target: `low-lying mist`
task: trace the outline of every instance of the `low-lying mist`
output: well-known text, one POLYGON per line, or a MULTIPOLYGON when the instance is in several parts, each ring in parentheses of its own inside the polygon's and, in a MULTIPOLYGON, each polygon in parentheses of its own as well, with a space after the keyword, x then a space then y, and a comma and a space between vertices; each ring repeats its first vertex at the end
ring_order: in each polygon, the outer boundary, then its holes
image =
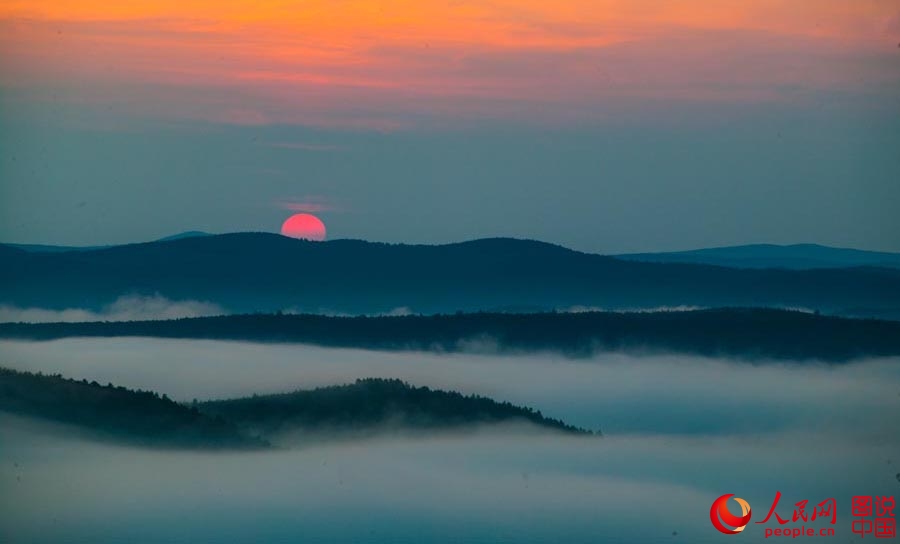
POLYGON ((128 295, 120 297, 110 304, 97 311, 83 308, 71 308, 60 310, 41 308, 23 308, 0 304, 0 322, 16 322, 35 323, 117 321, 162 320, 220 315, 227 313, 222 307, 210 302, 191 300, 172 300, 159 295, 148 296, 134 295, 128 295))
POLYGON ((900 358, 875 359, 842 366, 770 363, 758 365, 728 360, 685 356, 633 356, 612 354, 576 361, 555 355, 503 356, 453 355, 413 352, 379 352, 290 345, 213 341, 118 338, 110 339, 71 339, 46 342, 0 341, 4 366, 21 370, 61 373, 68 377, 160 392, 182 401, 229 398, 347 383, 366 377, 398 378, 410 383, 480 395, 542 410, 544 414, 583 427, 610 433, 719 433, 789 429, 795 427, 878 431, 894 423, 880 414, 900 412, 900 358))
MULTIPOLYGON (((724 542, 734 538, 717 533, 709 523, 709 506, 720 494, 735 493, 753 505, 754 521, 762 521, 778 490, 783 494, 777 513, 789 519, 798 501, 837 499, 837 536, 849 539, 852 495, 897 495, 900 445, 895 415, 900 407, 900 360, 869 360, 846 365, 750 363, 697 357, 604 355, 587 361, 549 355, 517 357, 374 352, 252 343, 119 338, 0 343, 3 366, 158 391, 180 400, 225 398, 350 382, 366 376, 388 377, 523 404, 573 424, 604 431, 604 438, 567 436, 526 426, 485 426, 472 430, 422 435, 393 434, 349 440, 298 440, 292 448, 266 452, 208 453, 138 449, 88 441, 61 427, 0 414, 0 542, 412 542, 592 542, 724 542)), ((752 524, 738 537, 744 542, 762 542, 765 526, 752 524)))
MULTIPOLYGON (((838 499, 838 534, 849 535, 850 497, 856 494, 896 494, 895 468, 887 462, 897 459, 897 442, 848 441, 818 433, 797 432, 734 436, 621 436, 574 438, 490 427, 475 433, 337 442, 273 452, 207 454, 132 449, 95 443, 33 429, 33 423, 0 415, 4 447, 0 453, 0 541, 9 542, 377 542, 724 542, 709 524, 708 507, 717 496, 736 491, 764 516, 777 491, 784 493, 778 512, 789 518, 796 501, 838 499)), ((761 542, 764 527, 749 526, 741 541, 761 542)))

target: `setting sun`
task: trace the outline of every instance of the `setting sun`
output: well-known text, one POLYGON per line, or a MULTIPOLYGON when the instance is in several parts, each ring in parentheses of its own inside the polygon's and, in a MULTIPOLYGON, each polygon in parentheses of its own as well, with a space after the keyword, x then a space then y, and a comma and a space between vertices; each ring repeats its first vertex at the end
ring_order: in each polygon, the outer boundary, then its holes
POLYGON ((281 234, 290 237, 315 241, 324 241, 326 238, 326 228, 323 222, 312 214, 300 213, 289 217, 283 224, 281 228, 281 234))
POLYGON ((900 394, 900 0, 0 0, 0 445, 0 544, 160 542, 503 543, 539 544, 768 542, 768 536, 894 537, 900 394))

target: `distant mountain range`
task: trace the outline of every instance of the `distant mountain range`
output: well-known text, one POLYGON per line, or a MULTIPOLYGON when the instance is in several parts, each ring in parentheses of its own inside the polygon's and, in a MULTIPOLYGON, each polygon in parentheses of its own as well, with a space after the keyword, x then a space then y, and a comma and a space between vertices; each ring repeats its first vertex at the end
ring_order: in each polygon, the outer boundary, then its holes
MULTIPOLYGON (((82 251, 88 251, 108 248, 114 246, 65 246, 42 244, 16 244, 10 243, 8 244, 0 244, 10 247, 20 249, 31 252, 48 252, 52 253, 59 252, 82 251)), ((210 234, 200 231, 188 231, 179 233, 161 238, 155 241, 161 242, 185 238, 205 236, 210 236, 210 234)))
POLYGON ((576 434, 592 433, 543 416, 539 411, 481 397, 412 386, 398 380, 366 379, 347 385, 296 391, 291 393, 187 404, 181 404, 155 392, 131 390, 111 384, 71 380, 58 375, 43 375, 0 368, 0 411, 67 424, 86 430, 98 438, 156 447, 199 448, 267 448, 285 432, 315 433, 315 439, 321 440, 321 434, 371 434, 386 431, 432 431, 488 424, 525 422, 554 431, 576 434))
POLYGON ((755 244, 675 252, 626 254, 616 255, 617 258, 644 262, 704 264, 740 268, 778 268, 795 269, 840 268, 868 266, 900 268, 900 254, 843 248, 837 248, 813 244, 778 245, 766 244, 755 244))
POLYGON ((774 360, 847 362, 858 358, 900 355, 900 321, 841 318, 786 310, 727 309, 642 313, 585 312, 579 313, 533 313, 529 314, 485 313, 424 316, 336 317, 316 315, 260 314, 149 321, 74 323, 0 323, 0 339, 50 340, 71 337, 144 337, 305 343, 331 347, 400 351, 413 350, 447 353, 471 351, 509 354, 555 352, 572 357, 585 357, 604 352, 651 353, 673 353, 733 358, 756 361, 774 360))
POLYGON ((802 308, 843 315, 900 317, 900 269, 872 267, 800 270, 728 268, 697 264, 640 262, 578 252, 543 242, 501 238, 435 246, 374 243, 351 240, 309 242, 266 233, 240 233, 223 235, 189 236, 170 240, 78 251, 38 252, 0 245, 0 304, 18 307, 101 309, 126 294, 160 295, 173 300, 197 300, 215 303, 230 312, 270 312, 282 310, 346 314, 366 314, 396 312, 437 313, 481 311, 531 311, 575 309, 641 309, 665 307, 756 306, 802 308))
MULTIPOLYGON (((615 258, 634 261, 703 264, 739 268, 785 268, 789 269, 844 268, 866 266, 900 268, 900 253, 883 252, 833 247, 816 244, 795 244, 787 245, 765 244, 751 244, 670 252, 633 253, 610 255, 615 258)), ((0 244, 33 252, 53 252, 82 251, 108 248, 114 246, 65 246, 34 244, 0 244)), ((160 242, 196 237, 212 236, 212 234, 201 231, 186 231, 154 240, 160 242)))

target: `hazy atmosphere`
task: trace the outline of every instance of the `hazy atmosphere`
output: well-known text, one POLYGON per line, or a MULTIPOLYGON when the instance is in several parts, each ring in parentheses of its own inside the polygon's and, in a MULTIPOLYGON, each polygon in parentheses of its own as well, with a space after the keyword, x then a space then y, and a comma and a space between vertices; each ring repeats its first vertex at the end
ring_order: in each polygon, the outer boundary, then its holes
POLYGON ((184 340, 126 339, 77 339, 46 342, 0 341, 7 366, 23 370, 40 371, 166 393, 177 400, 226 398, 345 383, 370 376, 399 378, 413 383, 478 394, 535 407, 551 415, 590 429, 599 429, 608 434, 638 433, 693 434, 823 428, 891 433, 897 428, 888 414, 900 406, 900 358, 877 359, 841 366, 769 362, 752 363, 699 357, 603 355, 589 360, 570 360, 553 354, 509 357, 494 355, 372 352, 303 346, 184 340))
POLYGON ((755 2, 690 0, 671 3, 584 0, 511 2, 385 2, 376 11, 363 2, 313 2, 303 8, 277 0, 251 3, 167 2, 108 6, 101 3, 5 2, 0 8, 0 176, 0 238, 3 242, 90 245, 147 241, 182 231, 276 231, 290 208, 322 213, 331 237, 419 243, 441 243, 491 236, 535 238, 594 253, 658 251, 751 243, 814 243, 900 252, 900 223, 890 203, 899 200, 900 9, 891 1, 755 2))
MULTIPOLYGON (((6 419, 0 473, 5 489, 23 489, 17 500, 4 502, 4 532, 12 541, 50 541, 74 531, 80 541, 128 539, 191 542, 199 535, 226 543, 255 539, 290 542, 299 534, 310 541, 555 542, 562 537, 571 542, 721 541, 701 513, 718 493, 724 477, 764 514, 778 489, 785 495, 779 513, 795 502, 837 496, 839 511, 849 510, 847 496, 862 488, 883 494, 894 493, 900 448, 893 415, 900 407, 900 372, 897 359, 869 361, 847 366, 747 363, 703 358, 610 356, 576 362, 550 357, 510 358, 491 356, 381 353, 239 343, 130 339, 0 343, 9 365, 166 392, 177 399, 228 397, 345 382, 371 375, 388 376, 526 404, 587 428, 603 427, 604 437, 565 437, 522 427, 445 434, 318 443, 273 453, 215 454, 139 451, 107 444, 86 443, 70 430, 55 430, 16 419, 6 419), (267 521, 248 530, 247 515, 267 521)), ((743 539, 762 540, 761 529, 743 539)))
POLYGON ((653 544, 794 541, 854 543, 896 537, 895 497, 900 487, 900 5, 894 0, 158 0, 0 0, 0 544, 336 543, 483 544, 653 544))

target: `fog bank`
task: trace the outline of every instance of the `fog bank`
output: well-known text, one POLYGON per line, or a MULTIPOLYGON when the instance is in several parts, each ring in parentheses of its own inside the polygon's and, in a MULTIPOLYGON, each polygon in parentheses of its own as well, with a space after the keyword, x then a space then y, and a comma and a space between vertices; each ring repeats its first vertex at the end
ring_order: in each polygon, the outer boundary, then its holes
MULTIPOLYGON (((750 363, 698 357, 605 355, 579 361, 548 355, 510 357, 403 352, 395 353, 236 342, 120 338, 112 339, 70 339, 46 342, 0 341, 0 356, 5 366, 157 391, 181 400, 233 397, 350 382, 365 376, 396 377, 415 384, 479 394, 533 407, 572 424, 604 430, 605 437, 574 438, 517 426, 488 426, 466 432, 410 436, 399 434, 348 440, 297 440, 290 449, 270 452, 209 454, 135 449, 88 441, 72 429, 0 414, 0 541, 14 543, 221 542, 520 543, 710 543, 730 541, 709 525, 709 506, 720 494, 735 493, 752 504, 755 522, 763 519, 777 491, 784 493, 777 513, 789 518, 797 501, 819 502, 832 496, 838 501, 837 537, 850 539, 850 498, 859 494, 897 495, 900 446, 895 414, 900 412, 900 360, 880 359, 845 365, 750 363)), ((739 538, 744 542, 762 542, 765 526, 752 524, 739 538)))
POLYGON ((131 295, 120 297, 100 311, 94 311, 82 308, 72 308, 61 310, 55 310, 43 308, 22 308, 0 304, 0 323, 8 322, 46 323, 61 322, 126 321, 161 320, 222 315, 228 312, 214 303, 194 300, 184 300, 174 301, 159 295, 150 296, 131 295))
POLYGON ((227 398, 347 383, 366 377, 398 378, 414 384, 477 394, 542 410, 547 416, 606 433, 736 433, 797 428, 876 433, 897 427, 885 414, 900 412, 900 358, 876 359, 844 366, 766 363, 758 366, 729 360, 684 356, 634 356, 611 354, 575 361, 554 354, 509 357, 408 352, 395 353, 277 344, 133 338, 69 339, 47 342, 0 341, 3 365, 22 370, 39 371, 165 393, 178 400, 227 398))
MULTIPOLYGON (((838 499, 838 534, 849 536, 850 496, 861 493, 895 495, 897 487, 889 460, 897 460, 897 442, 845 441, 819 433, 730 436, 646 436, 577 438, 486 429, 481 433, 335 443, 267 453, 209 454, 139 450, 93 443, 34 429, 29 421, 0 415, 0 489, 0 540, 7 542, 253 542, 576 542, 725 542, 708 523, 709 504, 722 493, 737 492, 764 516, 777 490, 784 493, 778 512, 789 517, 797 500, 838 499)), ((763 526, 750 526, 741 541, 762 542, 763 526)))

